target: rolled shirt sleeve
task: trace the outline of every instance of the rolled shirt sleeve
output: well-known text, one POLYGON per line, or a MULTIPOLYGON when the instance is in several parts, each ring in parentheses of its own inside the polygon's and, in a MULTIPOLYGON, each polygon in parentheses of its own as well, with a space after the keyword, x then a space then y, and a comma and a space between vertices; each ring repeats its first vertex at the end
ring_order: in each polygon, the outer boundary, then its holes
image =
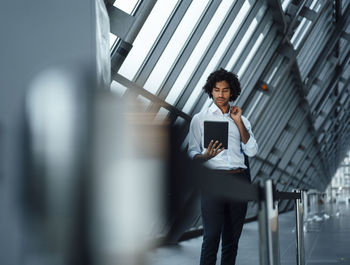
POLYGON ((242 116, 242 120, 247 130, 250 135, 250 137, 246 144, 245 145, 242 141, 241 144, 241 146, 243 151, 247 156, 252 157, 256 155, 258 151, 258 145, 255 138, 253 133, 251 129, 251 125, 247 118, 246 118, 242 116))
POLYGON ((192 119, 190 125, 189 133, 188 137, 189 141, 188 150, 188 155, 192 160, 197 154, 201 154, 201 131, 200 120, 198 116, 196 114, 192 119))

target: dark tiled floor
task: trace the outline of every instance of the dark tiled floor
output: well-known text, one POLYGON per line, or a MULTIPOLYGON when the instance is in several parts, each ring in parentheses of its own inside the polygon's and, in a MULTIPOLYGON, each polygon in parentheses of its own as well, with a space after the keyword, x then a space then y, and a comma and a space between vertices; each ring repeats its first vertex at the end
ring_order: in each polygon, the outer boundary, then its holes
MULTIPOLYGON (((310 222, 308 227, 308 232, 305 232, 305 245, 306 265, 331 265, 335 264, 350 265, 350 207, 346 205, 341 205, 337 206, 327 206, 326 212, 330 217, 325 219, 322 214, 322 220, 310 222)), ((158 248, 148 253, 148 264, 153 265, 195 265, 199 264, 199 260, 202 237, 197 238, 182 242, 177 245, 158 248)), ((279 229, 280 245, 281 265, 296 265, 296 253, 294 211, 279 215, 279 229)), ((258 239, 258 226, 257 221, 245 224, 240 242, 237 260, 237 265, 254 265, 259 264, 258 239)), ((220 264, 220 249, 219 251, 217 264, 220 264)))

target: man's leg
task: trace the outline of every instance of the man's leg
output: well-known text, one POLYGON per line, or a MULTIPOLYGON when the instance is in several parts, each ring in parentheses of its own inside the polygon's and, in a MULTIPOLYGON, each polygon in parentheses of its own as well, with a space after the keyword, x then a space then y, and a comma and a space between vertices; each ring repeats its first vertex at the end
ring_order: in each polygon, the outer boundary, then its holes
POLYGON ((204 232, 201 253, 200 261, 200 265, 215 265, 216 261, 222 227, 224 214, 224 208, 223 201, 211 195, 206 194, 202 193, 201 200, 201 206, 202 220, 204 232))
POLYGON ((234 265, 236 259, 238 247, 239 238, 240 238, 245 218, 247 209, 247 203, 241 203, 233 202, 228 204, 225 210, 225 219, 222 231, 222 250, 221 265, 234 265))
MULTIPOLYGON (((222 230, 222 252, 221 265, 234 265, 236 259, 238 247, 239 238, 240 238, 245 218, 247 210, 247 202, 239 202, 227 200, 225 204, 224 213, 224 222, 222 230)), ((250 182, 246 174, 239 174, 241 175, 233 176, 242 180, 250 182)))

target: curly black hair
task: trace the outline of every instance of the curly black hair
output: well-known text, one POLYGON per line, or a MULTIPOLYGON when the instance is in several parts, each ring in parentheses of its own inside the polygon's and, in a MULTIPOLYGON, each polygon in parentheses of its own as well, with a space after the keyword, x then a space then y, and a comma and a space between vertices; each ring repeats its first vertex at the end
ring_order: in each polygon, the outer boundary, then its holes
POLYGON ((230 101, 233 101, 237 99, 241 92, 241 88, 237 75, 231 72, 229 72, 222 68, 219 68, 221 69, 215 71, 210 74, 206 81, 206 83, 203 88, 204 92, 208 94, 211 99, 212 97, 212 91, 215 86, 217 82, 224 81, 228 82, 231 92, 230 101))

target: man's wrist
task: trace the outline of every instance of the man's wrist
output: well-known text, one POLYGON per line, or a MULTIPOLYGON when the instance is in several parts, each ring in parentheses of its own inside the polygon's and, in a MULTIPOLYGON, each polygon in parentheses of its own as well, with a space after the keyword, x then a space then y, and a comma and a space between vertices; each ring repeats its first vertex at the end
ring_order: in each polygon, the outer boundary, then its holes
POLYGON ((202 154, 202 159, 203 161, 207 161, 211 158, 206 154, 202 154))
POLYGON ((232 120, 236 123, 242 123, 242 121, 241 117, 235 118, 235 119, 231 117, 232 120))
POLYGON ((196 159, 204 161, 208 161, 210 159, 208 155, 204 154, 198 154, 193 158, 196 159))

